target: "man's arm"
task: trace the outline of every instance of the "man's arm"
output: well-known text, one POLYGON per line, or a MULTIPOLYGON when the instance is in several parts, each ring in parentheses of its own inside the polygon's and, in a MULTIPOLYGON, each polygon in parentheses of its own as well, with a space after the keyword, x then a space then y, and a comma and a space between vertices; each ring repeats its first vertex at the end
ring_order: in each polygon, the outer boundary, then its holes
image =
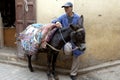
POLYGON ((61 24, 62 20, 62 16, 61 16, 57 18, 53 20, 52 19, 52 23, 60 22, 61 24))
POLYGON ((61 22, 62 24, 62 17, 64 16, 62 16, 58 17, 58 18, 53 20, 53 21, 51 22, 56 24, 56 26, 61 27, 62 26, 61 22))

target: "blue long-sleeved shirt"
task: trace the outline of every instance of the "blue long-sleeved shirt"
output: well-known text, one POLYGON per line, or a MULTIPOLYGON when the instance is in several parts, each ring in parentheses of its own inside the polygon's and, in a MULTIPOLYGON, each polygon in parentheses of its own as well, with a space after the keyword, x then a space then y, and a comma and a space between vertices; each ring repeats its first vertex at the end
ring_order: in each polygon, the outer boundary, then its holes
POLYGON ((67 14, 64 14, 59 17, 51 22, 53 23, 60 22, 62 25, 62 27, 69 27, 69 24, 77 25, 78 24, 80 23, 78 22, 82 23, 78 20, 80 20, 80 16, 78 14, 74 13, 72 18, 72 22, 70 23, 69 22, 69 16, 68 18, 67 14))

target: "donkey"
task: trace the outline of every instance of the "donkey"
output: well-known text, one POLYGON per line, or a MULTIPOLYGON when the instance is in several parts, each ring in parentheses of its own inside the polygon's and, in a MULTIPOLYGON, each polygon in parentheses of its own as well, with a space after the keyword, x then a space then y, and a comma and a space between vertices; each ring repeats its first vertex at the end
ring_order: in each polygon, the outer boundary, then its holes
MULTIPOLYGON (((57 76, 55 68, 56 68, 56 63, 57 57, 61 48, 68 42, 72 41, 77 47, 81 47, 79 46, 83 43, 85 43, 85 31, 83 27, 83 22, 82 20, 82 22, 82 23, 77 25, 70 25, 70 26, 66 28, 58 29, 54 32, 52 39, 48 42, 47 48, 44 50, 42 50, 43 52, 48 51, 46 52, 47 54, 47 70, 48 68, 47 73, 48 79, 51 80, 51 76, 52 74, 55 80, 59 80, 58 76, 57 76)), ((27 55, 28 61, 28 66, 30 71, 32 72, 34 71, 31 63, 31 59, 32 55, 27 55)), ((83 16, 81 16, 82 19, 83 20, 83 16)))

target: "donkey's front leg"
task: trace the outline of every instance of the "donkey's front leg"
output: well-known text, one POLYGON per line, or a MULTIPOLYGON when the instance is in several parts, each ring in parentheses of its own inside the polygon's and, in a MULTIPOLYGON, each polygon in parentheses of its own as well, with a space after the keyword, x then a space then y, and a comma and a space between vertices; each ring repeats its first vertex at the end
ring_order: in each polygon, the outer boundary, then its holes
POLYGON ((28 63, 28 67, 31 72, 33 72, 34 71, 31 63, 31 59, 32 55, 28 55, 27 53, 28 63))

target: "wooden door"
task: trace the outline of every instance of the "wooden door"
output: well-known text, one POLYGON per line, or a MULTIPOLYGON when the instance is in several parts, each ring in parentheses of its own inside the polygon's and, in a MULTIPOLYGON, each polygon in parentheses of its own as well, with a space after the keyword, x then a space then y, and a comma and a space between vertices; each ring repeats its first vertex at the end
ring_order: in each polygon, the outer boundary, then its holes
POLYGON ((36 22, 36 6, 35 1, 37 0, 16 0, 16 27, 17 33, 19 33, 25 29, 28 25, 36 22), (28 9, 28 10, 25 9, 29 8, 28 9))
POLYGON ((25 17, 24 13, 25 15, 24 10, 24 6, 23 2, 24 4, 24 0, 16 0, 15 4, 16 6, 16 30, 17 34, 24 30, 25 25, 24 24, 24 15, 25 17))
MULTIPOLYGON (((35 0, 26 0, 28 5, 28 11, 24 10, 25 12, 25 26, 29 26, 28 25, 36 22, 36 9, 35 0)), ((26 5, 26 7, 27 7, 27 6, 26 5)))
MULTIPOLYGON (((16 5, 16 33, 18 34, 24 30, 28 25, 36 22, 36 3, 35 5, 36 0, 15 0, 16 2, 15 1, 16 5)), ((18 50, 17 49, 18 53, 17 52, 18 56, 19 57, 23 57, 24 55, 24 53, 21 47, 20 46, 20 42, 17 42, 17 46, 18 50)))

